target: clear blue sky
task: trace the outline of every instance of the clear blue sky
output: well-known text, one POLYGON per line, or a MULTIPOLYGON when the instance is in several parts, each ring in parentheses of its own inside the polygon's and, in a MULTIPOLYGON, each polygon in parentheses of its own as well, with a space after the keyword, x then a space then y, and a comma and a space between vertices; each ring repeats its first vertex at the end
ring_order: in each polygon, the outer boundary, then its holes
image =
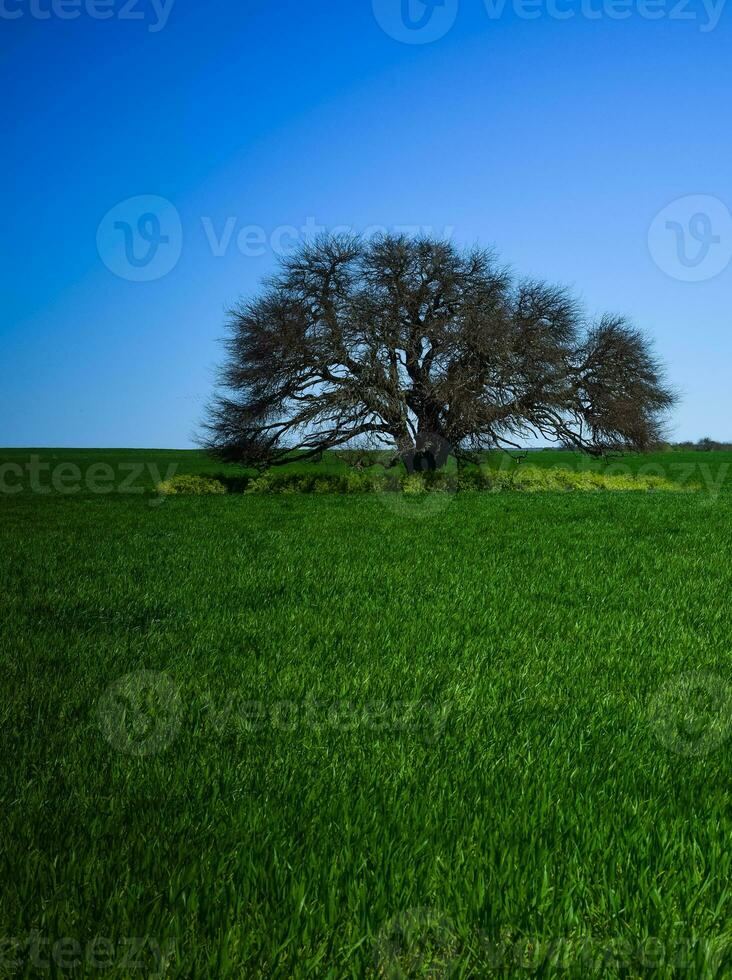
POLYGON ((449 0, 433 10, 408 0, 405 22, 399 0, 251 0, 175 1, 169 10, 145 0, 126 11, 122 0, 20 0, 0 0, 0 70, 3 76, 1 381, 0 445, 188 447, 213 383, 225 308, 239 296, 253 291, 291 241, 285 226, 418 226, 452 234, 461 244, 494 244, 517 270, 575 286, 591 311, 622 311, 653 336, 683 399, 674 419, 676 438, 732 437, 732 221, 726 208, 732 207, 732 9, 675 0, 582 0, 536 0, 521 9, 514 0, 449 0), (125 232, 169 239, 155 248, 139 236, 131 254, 123 250, 125 232), (118 203, 142 196, 166 198, 173 208, 133 200, 105 218, 118 203), (238 243, 238 233, 252 225, 259 229, 238 243))

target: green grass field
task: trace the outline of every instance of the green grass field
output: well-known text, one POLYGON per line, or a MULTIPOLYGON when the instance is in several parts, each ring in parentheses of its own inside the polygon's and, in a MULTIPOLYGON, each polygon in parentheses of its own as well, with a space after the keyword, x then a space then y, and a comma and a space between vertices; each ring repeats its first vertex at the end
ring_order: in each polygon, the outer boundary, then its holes
MULTIPOLYGON (((674 480, 696 479, 706 488, 696 493, 456 493, 418 517, 373 495, 157 497, 149 491, 171 464, 181 473, 221 473, 223 468, 195 452, 10 450, 0 452, 2 713, 0 975, 140 977, 732 977, 732 563, 732 454, 670 453, 624 460, 635 472, 651 464, 674 480)), ((573 454, 535 453, 533 465, 578 465, 573 454)))

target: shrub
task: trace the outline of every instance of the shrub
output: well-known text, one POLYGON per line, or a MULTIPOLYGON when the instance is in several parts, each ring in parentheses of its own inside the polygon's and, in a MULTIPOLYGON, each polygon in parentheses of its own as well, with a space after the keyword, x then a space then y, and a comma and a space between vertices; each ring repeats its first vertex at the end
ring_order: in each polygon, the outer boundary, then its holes
POLYGON ((340 492, 340 487, 337 482, 326 478, 322 478, 315 481, 313 487, 313 492, 320 494, 327 494, 336 492, 340 492))
POLYGON ((528 466, 518 468, 512 472, 494 472, 491 476, 494 486, 500 489, 513 489, 525 492, 554 491, 597 491, 601 490, 618 492, 664 490, 679 490, 678 486, 671 481, 662 477, 626 474, 612 475, 594 471, 577 471, 551 467, 545 468, 528 466))
POLYGON ((427 492, 427 487, 426 482, 422 474, 418 473, 414 473, 405 477, 402 482, 402 491, 406 494, 421 494, 427 492))
POLYGON ((272 490, 271 482, 266 474, 255 478, 249 481, 246 491, 248 493, 262 493, 271 492, 272 490))
POLYGON ((226 487, 220 480, 208 477, 189 475, 180 475, 161 482, 155 488, 157 493, 164 495, 218 495, 227 493, 226 487))
POLYGON ((343 478, 343 486, 344 492, 349 493, 367 492, 372 489, 373 479, 366 474, 353 471, 349 471, 343 478))
POLYGON ((462 472, 459 476, 457 482, 457 488, 462 491, 475 491, 492 490, 504 488, 500 478, 504 478, 505 488, 510 488, 510 476, 500 471, 494 471, 487 467, 482 469, 473 469, 462 472))
POLYGON ((553 467, 519 466, 509 471, 484 468, 468 469, 458 474, 439 471, 435 472, 405 474, 393 469, 371 475, 352 471, 340 474, 310 474, 292 471, 269 471, 250 481, 247 493, 357 493, 402 492, 411 496, 431 492, 478 491, 561 492, 680 490, 678 486, 665 478, 653 475, 609 474, 588 470, 577 471, 553 467))

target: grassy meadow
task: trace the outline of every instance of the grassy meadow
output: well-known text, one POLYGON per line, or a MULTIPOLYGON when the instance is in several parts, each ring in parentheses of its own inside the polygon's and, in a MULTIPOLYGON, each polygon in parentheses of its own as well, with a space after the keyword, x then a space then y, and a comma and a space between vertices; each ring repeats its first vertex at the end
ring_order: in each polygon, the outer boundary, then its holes
MULTIPOLYGON (((0 976, 209 977, 732 977, 732 562, 732 453, 670 453, 622 459, 625 467, 703 486, 696 493, 453 493, 422 509, 386 495, 246 494, 160 498, 152 488, 170 472, 241 477, 195 451, 0 450, 0 534, 2 773, 0 804, 0 976)), ((536 452, 531 465, 578 467, 575 453, 536 452)), ((316 466, 332 470, 344 465, 332 456, 316 466)))

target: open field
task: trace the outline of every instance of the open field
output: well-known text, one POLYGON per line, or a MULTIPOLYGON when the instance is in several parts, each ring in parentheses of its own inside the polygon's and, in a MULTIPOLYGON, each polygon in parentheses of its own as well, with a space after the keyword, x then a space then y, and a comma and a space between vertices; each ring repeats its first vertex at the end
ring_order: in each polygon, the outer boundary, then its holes
MULTIPOLYGON (((732 976, 732 739, 732 454, 669 453, 623 460, 636 473, 651 464, 675 481, 696 480, 706 488, 695 494, 457 493, 417 521, 375 496, 229 496, 161 499, 148 492, 172 464, 178 473, 221 473, 223 467, 196 453, 124 450, 5 450, 0 457, 11 492, 0 493, 0 554, 3 770, 0 815, 0 975, 231 977, 495 976, 722 977, 732 976), (91 465, 114 466, 103 492, 89 475, 91 465), (27 470, 34 454, 49 470, 27 470)), ((534 453, 532 465, 571 465, 574 454, 534 453)))

